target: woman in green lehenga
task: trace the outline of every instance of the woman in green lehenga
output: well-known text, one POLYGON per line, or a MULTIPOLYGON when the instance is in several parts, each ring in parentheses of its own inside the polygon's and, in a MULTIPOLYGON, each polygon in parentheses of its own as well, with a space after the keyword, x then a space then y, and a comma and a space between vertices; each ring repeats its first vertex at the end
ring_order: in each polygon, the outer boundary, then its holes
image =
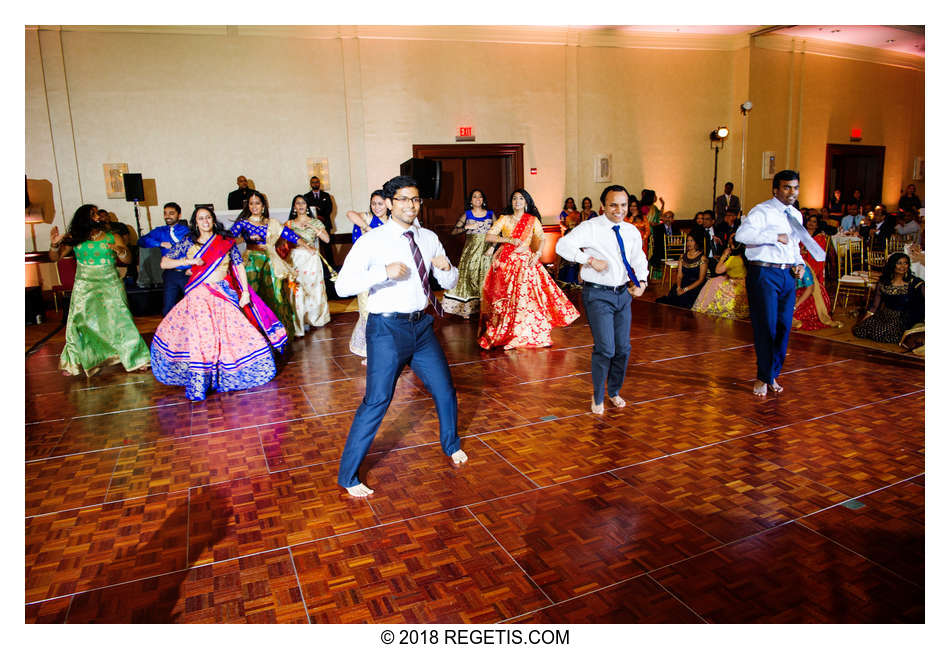
POLYGON ((313 252, 314 248, 301 240, 293 230, 280 224, 276 219, 271 219, 265 197, 259 191, 251 190, 245 207, 230 229, 229 234, 232 238, 244 237, 246 248, 243 259, 249 285, 275 314, 290 334, 303 335, 304 331, 297 332, 295 323, 299 321, 295 312, 294 287, 296 272, 292 265, 280 256, 277 251, 278 239, 283 239, 313 252))
POLYGON ((77 209, 65 235, 61 235, 55 226, 50 233, 51 245, 49 253, 50 259, 55 262, 73 250, 77 261, 76 277, 71 296, 66 328, 66 342, 60 357, 60 368, 64 375, 78 375, 82 370, 90 377, 107 364, 121 363, 127 371, 146 370, 150 365, 150 351, 136 328, 129 310, 126 292, 116 270, 116 258, 127 264, 132 256, 122 236, 109 231, 108 224, 101 224, 92 218, 97 211, 96 206, 87 204, 77 209))
POLYGON ((472 189, 468 202, 468 209, 458 220, 451 234, 466 233, 467 237, 458 265, 459 277, 457 285, 451 290, 445 292, 442 301, 442 306, 445 313, 451 313, 467 319, 479 311, 481 289, 491 264, 490 252, 492 248, 485 240, 485 236, 492 227, 494 215, 486 206, 486 202, 483 192, 478 189, 472 189))

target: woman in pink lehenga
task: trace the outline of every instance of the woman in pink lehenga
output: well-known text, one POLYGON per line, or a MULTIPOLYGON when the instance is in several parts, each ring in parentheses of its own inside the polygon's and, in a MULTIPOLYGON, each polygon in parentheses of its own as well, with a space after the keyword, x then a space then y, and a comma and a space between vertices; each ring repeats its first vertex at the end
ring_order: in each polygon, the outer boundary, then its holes
POLYGON ((495 255, 483 285, 481 298, 483 333, 477 342, 484 349, 502 345, 506 349, 521 347, 544 347, 552 345, 551 332, 554 326, 567 326, 581 315, 550 276, 539 261, 544 235, 538 212, 530 195, 523 189, 517 189, 512 193, 506 213, 499 218, 485 237, 486 242, 503 244, 495 255))
POLYGON ((225 237, 223 228, 209 208, 196 208, 191 218, 192 239, 196 242, 182 259, 162 258, 162 267, 191 266, 192 275, 185 288, 185 296, 164 318, 155 332, 151 347, 151 363, 156 379, 165 384, 185 386, 187 399, 203 400, 211 389, 223 392, 248 388, 267 383, 277 374, 271 348, 281 349, 287 344, 287 333, 280 321, 249 286, 242 259, 233 240, 225 237))

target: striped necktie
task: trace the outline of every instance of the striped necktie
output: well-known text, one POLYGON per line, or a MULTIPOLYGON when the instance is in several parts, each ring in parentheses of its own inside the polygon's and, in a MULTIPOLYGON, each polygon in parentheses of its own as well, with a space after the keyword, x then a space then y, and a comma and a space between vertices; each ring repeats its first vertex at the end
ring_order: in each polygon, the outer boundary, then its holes
POLYGON ((408 239, 410 248, 422 285, 423 290, 428 300, 433 306, 438 316, 443 318, 443 311, 441 306, 436 299, 429 282, 429 276, 420 250, 414 239, 414 234, 410 229, 402 234, 408 239))

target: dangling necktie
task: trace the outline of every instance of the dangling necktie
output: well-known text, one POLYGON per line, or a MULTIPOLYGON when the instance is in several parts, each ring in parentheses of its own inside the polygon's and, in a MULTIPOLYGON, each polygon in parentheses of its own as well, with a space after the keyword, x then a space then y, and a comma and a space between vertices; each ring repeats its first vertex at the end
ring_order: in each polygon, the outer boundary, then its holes
POLYGON ((785 214, 790 224, 793 231, 798 237, 800 241, 806 248, 814 259, 818 262, 823 262, 825 259, 825 252, 811 236, 800 222, 792 216, 790 209, 786 209, 785 214))
POLYGON ((629 279, 633 282, 636 287, 640 288, 640 283, 635 274, 626 257, 624 245, 620 233, 620 226, 615 224, 612 228, 616 236, 620 248, 621 256, 623 262, 629 279))
POLYGON ((402 234, 408 239, 410 248, 422 285, 423 290, 428 300, 433 306, 437 314, 443 318, 443 311, 441 306, 436 299, 429 282, 429 276, 420 250, 414 240, 414 235, 411 229, 402 234))

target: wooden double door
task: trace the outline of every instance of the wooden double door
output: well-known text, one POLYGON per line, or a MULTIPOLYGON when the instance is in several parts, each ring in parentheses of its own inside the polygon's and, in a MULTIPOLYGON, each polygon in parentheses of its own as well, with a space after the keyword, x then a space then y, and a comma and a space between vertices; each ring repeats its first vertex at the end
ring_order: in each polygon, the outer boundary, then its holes
POLYGON ((422 215, 423 225, 437 233, 452 263, 457 265, 465 240, 465 234, 452 235, 451 230, 458 219, 465 210, 468 196, 473 189, 480 189, 485 195, 488 208, 498 213, 506 207, 510 193, 515 189, 523 186, 523 144, 444 144, 440 145, 413 145, 413 157, 441 161, 441 178, 440 199, 426 199, 422 215))

